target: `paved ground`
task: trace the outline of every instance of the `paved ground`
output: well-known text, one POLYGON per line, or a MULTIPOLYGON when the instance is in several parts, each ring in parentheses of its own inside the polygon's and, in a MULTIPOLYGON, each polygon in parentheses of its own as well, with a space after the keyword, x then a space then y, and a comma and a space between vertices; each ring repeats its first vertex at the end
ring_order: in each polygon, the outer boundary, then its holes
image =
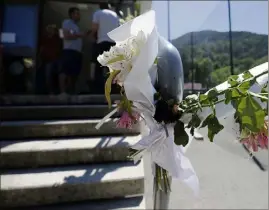
MULTIPOLYGON (((171 194, 169 208, 172 209, 226 209, 268 209, 268 171, 263 171, 250 159, 241 145, 235 144, 229 134, 224 132, 219 135, 216 144, 210 143, 206 138, 204 142, 194 140, 188 149, 187 155, 191 160, 194 167, 199 177, 201 190, 199 198, 195 198, 189 189, 177 180, 173 180, 172 192, 171 194)), ((258 158, 266 168, 268 165, 268 151, 264 151, 257 154, 258 158)), ((206 136, 205 131, 200 132, 206 136)))

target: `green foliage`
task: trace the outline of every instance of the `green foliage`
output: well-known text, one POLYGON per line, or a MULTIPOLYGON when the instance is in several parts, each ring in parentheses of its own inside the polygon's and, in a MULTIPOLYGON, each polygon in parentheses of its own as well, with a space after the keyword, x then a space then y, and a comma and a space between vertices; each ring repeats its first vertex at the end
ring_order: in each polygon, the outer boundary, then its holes
MULTIPOLYGON (((207 31, 193 32, 194 42, 193 50, 194 56, 194 78, 195 82, 202 83, 203 87, 213 87, 227 80, 230 75, 230 58, 229 37, 228 32, 207 31)), ((262 35, 249 32, 232 32, 233 40, 233 51, 234 73, 239 74, 246 70, 268 61, 268 35, 262 35)), ((191 52, 191 34, 188 33, 172 41, 173 45, 178 49, 181 55, 184 69, 185 82, 190 82, 192 77, 191 52)))
POLYGON ((246 128, 253 132, 259 132, 261 128, 262 128, 264 124, 264 120, 265 114, 260 105, 254 98, 251 94, 245 94, 247 95, 243 97, 238 100, 235 106, 237 113, 239 116, 241 120, 241 124, 242 128, 246 128))
POLYGON ((227 79, 230 75, 230 68, 229 66, 225 66, 225 67, 220 68, 210 73, 211 81, 211 85, 215 85, 220 84, 225 81, 227 80, 227 79))
POLYGON ((202 128, 207 126, 208 128, 208 137, 211 142, 213 142, 214 136, 220 132, 224 127, 224 126, 220 124, 216 116, 213 113, 209 115, 203 122, 201 126, 202 128))
MULTIPOLYGON (((210 89, 207 94, 190 95, 179 104, 180 109, 183 114, 191 113, 191 119, 186 127, 191 128, 191 133, 195 128, 202 127, 207 127, 208 131, 208 137, 211 142, 214 140, 214 136, 220 132, 224 128, 217 119, 215 105, 219 103, 223 103, 227 104, 231 103, 235 110, 236 116, 236 120, 240 125, 240 129, 249 131, 255 133, 260 132, 264 125, 264 119, 267 114, 267 109, 263 109, 257 100, 268 101, 268 90, 267 85, 263 87, 260 93, 254 93, 249 90, 252 85, 256 82, 256 78, 269 73, 264 72, 256 76, 251 75, 248 71, 243 74, 241 81, 239 80, 239 76, 235 75, 230 76, 227 81, 229 85, 225 90, 218 91, 216 88, 210 89), (207 107, 212 108, 212 113, 208 115, 202 123, 197 111, 207 107), (220 100, 219 98, 224 98, 220 100)), ((175 126, 175 144, 185 146, 188 142, 188 138, 184 132, 184 124, 178 122, 175 126)))

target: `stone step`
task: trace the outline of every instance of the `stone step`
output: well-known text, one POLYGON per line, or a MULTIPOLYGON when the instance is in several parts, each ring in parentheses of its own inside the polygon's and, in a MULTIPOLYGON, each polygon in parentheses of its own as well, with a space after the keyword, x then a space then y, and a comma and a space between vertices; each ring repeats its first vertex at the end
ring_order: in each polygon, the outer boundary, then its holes
MULTIPOLYGON (((44 105, 40 106, 4 106, 0 107, 0 112, 1 120, 48 120, 59 119, 57 120, 64 119, 74 119, 97 118, 102 118, 111 111, 107 105, 44 105)), ((120 115, 114 115, 115 117, 120 115)), ((115 108, 116 106, 112 107, 115 108)))
POLYGON ((146 209, 145 205, 145 201, 143 196, 134 196, 136 197, 131 197, 112 199, 105 199, 93 201, 80 202, 76 202, 64 204, 47 205, 43 206, 25 207, 21 207, 13 208, 11 209, 18 210, 139 210, 146 209))
POLYGON ((140 135, 136 136, 131 136, 113 137, 107 136, 91 138, 63 139, 36 140, 14 141, 0 141, 1 149, 0 168, 20 168, 27 167, 31 168, 43 166, 64 165, 105 162, 120 161, 126 161, 129 153, 128 150, 129 146, 133 145, 140 140, 140 135))
MULTIPOLYGON (((0 96, 0 105, 57 105, 61 104, 64 105, 68 105, 75 104, 73 105, 82 104, 107 104, 106 100, 104 95, 69 95, 65 97, 64 97, 57 95, 49 96, 51 95, 2 95, 4 96, 0 96)), ((115 95, 111 95, 111 99, 112 101, 120 99, 120 95, 116 94, 115 95)))
POLYGON ((107 199, 118 198, 133 195, 142 195, 144 191, 144 178, 143 163, 141 162, 136 165, 130 162, 125 162, 121 163, 101 164, 95 164, 88 165, 67 167, 20 170, 13 170, 8 172, 2 171, 1 178, 1 207, 24 206, 29 206, 51 204, 99 199, 107 199))
POLYGON ((105 136, 116 135, 120 136, 131 135, 139 135, 140 125, 138 124, 134 125, 132 129, 125 129, 116 127, 116 123, 117 119, 108 119, 98 131, 95 127, 100 120, 90 119, 88 120, 74 120, 56 121, 52 120, 34 121, 8 121, 0 122, 0 139, 4 139, 8 140, 13 139, 39 138, 65 137, 98 136, 105 136))

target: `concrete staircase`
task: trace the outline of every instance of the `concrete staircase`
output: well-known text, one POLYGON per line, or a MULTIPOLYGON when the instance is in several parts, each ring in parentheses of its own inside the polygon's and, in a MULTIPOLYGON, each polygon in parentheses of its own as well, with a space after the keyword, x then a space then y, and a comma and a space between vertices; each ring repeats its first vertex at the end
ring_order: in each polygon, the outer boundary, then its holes
MULTIPOLYGON (((78 96, 62 99, 46 96, 34 96, 0 97, 0 130, 1 156, 0 160, 1 176, 1 207, 7 208, 12 207, 16 209, 65 209, 145 209, 143 196, 144 190, 144 172, 142 163, 135 165, 127 159, 128 147, 139 140, 139 124, 131 130, 115 128, 116 116, 106 122, 100 130, 96 130, 95 126, 103 116, 109 112, 103 96, 78 96)), ((114 101, 119 96, 112 96, 114 101)))

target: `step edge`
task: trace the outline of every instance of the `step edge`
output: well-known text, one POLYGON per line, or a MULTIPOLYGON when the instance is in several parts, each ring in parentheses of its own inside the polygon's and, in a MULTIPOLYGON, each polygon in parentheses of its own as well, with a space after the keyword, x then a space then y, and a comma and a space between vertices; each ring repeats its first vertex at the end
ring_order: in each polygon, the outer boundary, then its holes
MULTIPOLYGON (((141 160, 138 164, 134 164, 130 162, 126 162, 119 163, 109 163, 110 167, 115 166, 115 168, 107 172, 111 174, 107 177, 101 177, 105 179, 91 180, 90 178, 86 180, 81 179, 81 181, 69 183, 63 182, 62 176, 63 177, 76 176, 75 172, 79 173, 77 172, 84 170, 90 170, 92 171, 97 168, 101 166, 105 167, 109 165, 104 163, 100 164, 96 163, 92 164, 88 164, 88 167, 84 165, 69 166, 51 167, 46 168, 46 172, 41 170, 45 168, 31 169, 15 169, 4 172, 0 175, 1 181, 0 191, 10 189, 35 189, 40 188, 41 185, 43 186, 52 187, 57 183, 57 186, 69 184, 91 184, 96 183, 111 182, 111 180, 136 180, 137 178, 142 179, 144 176, 143 162, 141 160), (17 179, 17 180, 26 175, 29 174, 29 177, 23 179, 28 179, 38 173, 39 177, 42 174, 47 174, 44 176, 53 176, 57 177, 56 172, 60 173, 62 168, 62 170, 68 169, 67 176, 63 175, 58 175, 61 178, 56 179, 54 182, 52 181, 46 184, 40 184, 42 181, 31 185, 25 182, 21 186, 15 185, 18 187, 11 186, 16 184, 6 184, 6 186, 3 186, 3 183, 6 182, 17 179), (128 175, 122 174, 131 169, 137 171, 137 173, 133 174, 133 177, 128 177, 128 175), (47 175, 54 169, 59 169, 53 174, 47 175), (117 169, 122 169, 126 171, 120 171, 117 169), (114 175, 117 178, 113 178, 114 175), (127 176, 127 179, 124 178, 127 176)), ((42 177, 45 178, 47 177, 42 177)))
POLYGON ((63 185, 77 186, 78 185, 90 185, 101 184, 112 183, 124 181, 129 181, 144 180, 145 176, 143 175, 141 175, 136 177, 130 178, 113 179, 107 180, 100 180, 93 182, 87 182, 69 183, 65 183, 50 185, 41 185, 30 187, 30 186, 14 188, 13 187, 7 188, 1 188, 0 191, 1 192, 15 191, 26 190, 30 190, 43 188, 52 188, 56 187, 58 188, 62 186, 63 185))
MULTIPOLYGON (((50 148, 42 147, 42 149, 40 148, 36 148, 32 149, 28 148, 24 149, 16 150, 9 149, 3 150, 3 148, 0 148, 0 154, 5 154, 14 153, 19 154, 23 153, 38 152, 42 153, 47 152, 56 152, 70 150, 68 151, 86 150, 105 149, 109 149, 113 148, 130 146, 136 143, 140 138, 141 140, 141 135, 136 135, 138 136, 128 136, 121 142, 115 144, 103 146, 101 145, 96 146, 84 145, 80 147, 68 147, 68 144, 66 147, 58 148, 50 148)), ((69 140, 58 140, 61 141, 74 141, 71 139, 69 140)), ((7 142, 13 143, 12 142, 12 140, 8 141, 4 141, 7 142)), ((56 141, 54 140, 47 140, 50 141, 56 141)), ((22 142, 17 142, 18 144, 22 142)), ((96 141, 96 142, 100 142, 101 140, 100 141, 96 141)), ((27 141, 22 141, 25 142, 29 142, 27 141)), ((91 141, 91 139, 88 140, 91 141)), ((13 144, 16 145, 16 143, 13 144)))

